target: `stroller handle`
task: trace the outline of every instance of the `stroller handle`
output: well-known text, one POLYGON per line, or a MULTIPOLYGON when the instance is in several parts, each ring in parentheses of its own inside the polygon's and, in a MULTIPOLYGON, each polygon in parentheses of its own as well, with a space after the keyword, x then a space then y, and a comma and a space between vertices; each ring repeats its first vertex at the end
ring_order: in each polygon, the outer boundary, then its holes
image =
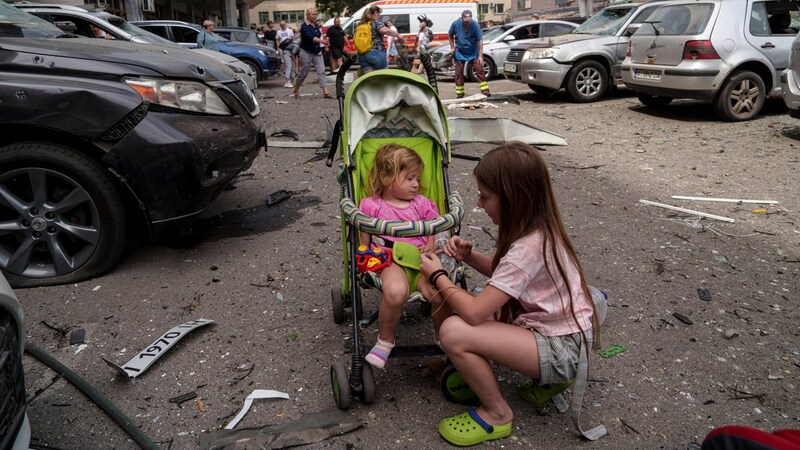
POLYGON ((337 99, 343 99, 345 95, 344 94, 343 84, 345 75, 352 65, 354 63, 358 61, 358 58, 356 54, 350 54, 345 58, 342 65, 339 69, 337 73, 336 80, 336 89, 337 99))
POLYGON ((346 197, 340 201, 340 207, 347 222, 360 231, 375 235, 399 237, 410 237, 431 236, 458 227, 464 215, 464 205, 458 193, 452 193, 449 197, 449 212, 436 218, 422 221, 388 221, 368 216, 361 211, 350 198, 346 197))

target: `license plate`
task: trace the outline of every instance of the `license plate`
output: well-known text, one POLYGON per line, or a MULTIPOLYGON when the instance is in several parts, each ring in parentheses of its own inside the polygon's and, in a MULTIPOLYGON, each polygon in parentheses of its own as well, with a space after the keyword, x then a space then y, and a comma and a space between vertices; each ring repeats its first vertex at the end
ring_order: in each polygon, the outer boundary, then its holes
POLYGON ((635 69, 633 73, 634 78, 641 79, 646 79, 651 80, 660 81, 661 77, 661 71, 640 69, 635 69))
POLYGON ((512 64, 504 64, 504 71, 509 72, 516 72, 516 65, 512 64))

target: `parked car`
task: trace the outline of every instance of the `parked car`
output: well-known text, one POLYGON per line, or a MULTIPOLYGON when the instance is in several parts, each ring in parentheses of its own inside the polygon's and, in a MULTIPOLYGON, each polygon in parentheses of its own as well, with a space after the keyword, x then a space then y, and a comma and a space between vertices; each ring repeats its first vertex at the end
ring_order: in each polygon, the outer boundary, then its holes
POLYGON ((250 44, 263 45, 259 40, 255 30, 239 27, 215 27, 214 32, 219 35, 230 41, 250 44))
MULTIPOLYGON (((222 37, 219 46, 221 52, 236 57, 252 67, 256 72, 260 81, 278 73, 280 69, 281 57, 277 51, 259 44, 249 44, 229 41, 222 37)), ((187 48, 197 48, 197 35, 203 28, 198 25, 180 21, 162 20, 150 20, 148 21, 130 21, 135 25, 168 40, 175 42, 187 48)))
POLYGON ((65 33, 50 23, 0 1, 0 104, 0 219, 5 225, 0 237, 0 267, 13 287, 23 287, 74 282, 97 276, 111 269, 122 258, 131 231, 146 230, 151 237, 164 239, 201 213, 238 173, 248 168, 266 143, 265 122, 261 117, 258 102, 245 83, 224 65, 195 52, 176 48, 164 53, 164 47, 113 40, 84 38, 65 33))
MULTIPOLYGON (((488 78, 501 75, 506 58, 512 46, 528 44, 537 39, 565 34, 570 32, 576 28, 577 24, 571 22, 552 20, 536 20, 511 23, 491 28, 483 34, 483 68, 488 78)), ((449 43, 436 47, 431 53, 433 66, 440 77, 454 78, 454 66, 450 54, 451 48, 449 43)), ((473 72, 471 65, 465 65, 465 75, 472 81, 477 81, 473 72)))
POLYGON ((652 107, 666 106, 674 98, 690 98, 711 102, 717 115, 724 120, 733 121, 749 120, 759 114, 767 97, 780 95, 779 73, 787 67, 792 44, 798 29, 790 27, 793 17, 797 23, 800 19, 800 9, 796 2, 783 0, 693 0, 677 2, 659 7, 631 38, 627 57, 621 69, 625 85, 635 92, 642 103, 652 107))
POLYGON ((23 362, 24 341, 25 337, 24 316, 21 305, 5 278, 0 273, 0 356, 0 387, 0 444, 0 449, 19 450, 25 450, 29 448, 31 433, 29 422, 26 412, 26 393, 24 381, 23 362))
MULTIPOLYGON (((102 37, 132 42, 153 44, 168 47, 183 48, 177 44, 138 27, 126 21, 122 18, 105 12, 89 12, 82 8, 66 5, 59 7, 52 5, 42 5, 42 7, 31 7, 37 5, 25 4, 22 9, 59 27, 62 31, 89 37, 100 37, 94 35, 93 29, 102 31, 102 37)), ((257 89, 257 80, 256 71, 249 65, 234 57, 220 52, 199 48, 194 50, 216 59, 226 64, 243 79, 252 90, 257 89)))
POLYGON ((629 37, 656 8, 666 2, 632 3, 609 6, 599 11, 569 34, 550 38, 544 42, 538 41, 529 47, 515 47, 510 51, 503 68, 503 73, 508 79, 526 84, 537 93, 548 94, 565 87, 569 99, 575 102, 593 102, 599 100, 614 86, 621 83, 620 66, 625 57, 629 37))
POLYGON ((789 115, 800 120, 800 34, 798 34, 793 41, 790 55, 788 68, 782 72, 780 77, 781 87, 781 91, 784 101, 789 109, 789 115))

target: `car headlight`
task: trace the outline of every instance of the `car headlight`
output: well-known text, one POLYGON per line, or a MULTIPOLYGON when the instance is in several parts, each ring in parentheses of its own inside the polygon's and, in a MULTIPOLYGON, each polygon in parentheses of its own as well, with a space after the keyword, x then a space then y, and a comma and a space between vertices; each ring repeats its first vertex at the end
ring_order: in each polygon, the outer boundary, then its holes
POLYGON ((231 111, 218 95, 209 87, 201 83, 189 81, 177 81, 147 78, 122 78, 126 83, 141 95, 143 99, 153 104, 188 111, 219 115, 231 115, 231 111))
POLYGON ((555 50, 551 48, 544 49, 534 49, 527 52, 527 59, 542 59, 553 58, 555 54, 555 50))
POLYGON ((265 57, 267 56, 266 52, 262 50, 258 50, 258 51, 261 55, 265 57))
POLYGON ((271 49, 267 49, 266 52, 267 56, 278 58, 280 58, 280 54, 275 50, 271 49))

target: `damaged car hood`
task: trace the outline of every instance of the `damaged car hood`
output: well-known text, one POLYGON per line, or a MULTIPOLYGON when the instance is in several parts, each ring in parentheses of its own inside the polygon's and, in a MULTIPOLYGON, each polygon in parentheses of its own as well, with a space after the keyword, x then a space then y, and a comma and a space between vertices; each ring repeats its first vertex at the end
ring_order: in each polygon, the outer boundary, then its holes
POLYGON ((525 48, 548 48, 571 43, 595 39, 608 36, 600 36, 592 34, 568 34, 566 35, 556 36, 548 38, 540 38, 533 44, 529 46, 525 48))
POLYGON ((162 76, 172 78, 185 78, 189 75, 206 82, 226 82, 234 79, 235 75, 226 65, 202 55, 180 48, 169 48, 148 44, 139 44, 128 42, 82 38, 30 39, 0 38, 0 64, 5 65, 17 57, 28 54, 37 56, 54 58, 50 61, 43 60, 43 70, 60 60, 66 59, 91 61, 95 64, 101 62, 125 65, 140 68, 133 73, 140 75, 162 76))

